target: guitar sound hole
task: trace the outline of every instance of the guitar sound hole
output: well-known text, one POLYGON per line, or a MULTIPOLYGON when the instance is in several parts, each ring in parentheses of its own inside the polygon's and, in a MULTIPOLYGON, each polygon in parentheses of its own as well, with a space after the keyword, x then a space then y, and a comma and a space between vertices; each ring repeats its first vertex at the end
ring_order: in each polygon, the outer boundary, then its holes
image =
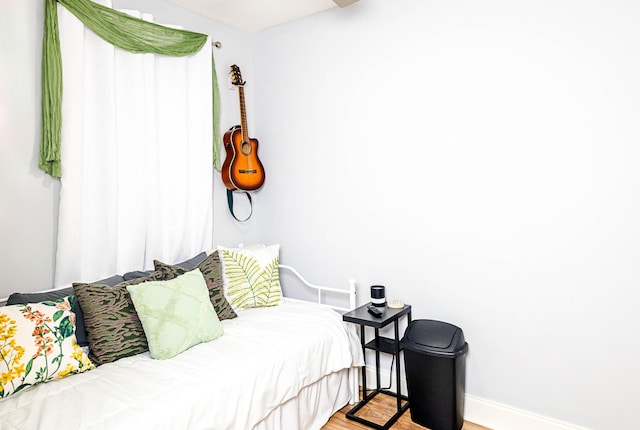
POLYGON ((243 155, 247 156, 251 154, 252 150, 251 144, 247 142, 243 142, 241 145, 241 151, 243 155))

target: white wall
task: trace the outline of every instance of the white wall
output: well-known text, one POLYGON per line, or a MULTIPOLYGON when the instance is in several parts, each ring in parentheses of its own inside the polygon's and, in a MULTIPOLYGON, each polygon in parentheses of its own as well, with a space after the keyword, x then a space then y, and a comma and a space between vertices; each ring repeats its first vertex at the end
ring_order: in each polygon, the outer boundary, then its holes
MULTIPOLYGON (((450 2, 363 0, 345 9, 336 9, 249 36, 158 1, 118 0, 117 5, 143 9, 223 41, 223 49, 215 51, 222 89, 229 64, 240 64, 246 81, 250 134, 259 139, 267 176, 265 187, 255 194, 255 218, 243 225, 231 221, 220 181, 216 176, 215 243, 260 242, 283 244, 282 260, 298 267, 314 283, 339 284, 354 276, 360 284, 360 303, 366 302, 368 284, 385 283, 389 294, 413 305, 414 318, 434 318, 461 325, 469 342, 467 392, 474 396, 593 429, 629 428, 633 421, 640 360, 638 301, 639 218, 638 127, 640 6, 630 1, 450 2)), ((51 286, 54 255, 58 186, 37 169, 42 2, 34 0, 0 0, 0 263, 2 296, 16 288, 34 290, 51 286)), ((223 97, 223 128, 237 123, 235 89, 223 97)))
MULTIPOLYGON (((59 181, 50 178, 38 169, 40 129, 40 71, 43 16, 43 2, 39 0, 0 0, 0 202, 0 273, 4 274, 0 287, 0 299, 15 291, 31 291, 52 288, 53 282, 59 189, 59 181)), ((216 65, 220 80, 222 97, 222 125, 225 129, 238 122, 236 90, 229 90, 226 82, 229 66, 234 62, 249 64, 251 60, 251 40, 249 35, 160 1, 135 1, 115 0, 114 5, 121 8, 137 8, 156 14, 159 20, 211 35, 223 43, 223 48, 215 51, 216 65)), ((219 176, 216 172, 214 188, 214 243, 233 245, 239 242, 251 243, 255 240, 256 218, 244 224, 234 222, 226 208, 226 196, 219 176)), ((238 199, 238 213, 247 210, 244 200, 238 199)), ((262 209, 256 207, 256 214, 262 209)))
POLYGON ((630 0, 510 2, 486 1, 363 0, 345 9, 336 9, 256 34, 254 50, 255 119, 251 132, 259 140, 268 180, 256 198, 269 211, 259 218, 260 240, 283 244, 282 260, 300 268, 314 283, 337 284, 353 276, 359 281, 360 303, 367 302, 369 284, 386 284, 389 297, 402 299, 413 306, 413 316, 447 321, 462 326, 470 346, 467 364, 467 392, 474 396, 595 430, 633 426, 640 370, 639 312, 640 260, 640 154, 638 118, 640 113, 640 5, 630 0))
POLYGON ((19 0, 0 0, 0 206, 0 271, 3 275, 0 284, 0 297, 5 297, 10 287, 32 289, 52 287, 53 275, 58 190, 58 182, 52 180, 37 168, 38 161, 40 132, 40 47, 42 35, 42 9, 38 2, 19 0))

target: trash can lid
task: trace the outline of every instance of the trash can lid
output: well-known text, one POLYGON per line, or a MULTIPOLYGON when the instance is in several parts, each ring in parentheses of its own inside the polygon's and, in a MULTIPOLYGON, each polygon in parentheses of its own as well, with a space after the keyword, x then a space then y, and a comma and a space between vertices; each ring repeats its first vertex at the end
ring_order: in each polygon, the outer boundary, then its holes
POLYGON ((402 348, 431 355, 447 357, 454 357, 466 353, 468 349, 468 345, 465 341, 463 332, 459 327, 445 322, 432 320, 415 320, 410 323, 405 332, 402 342, 402 348))

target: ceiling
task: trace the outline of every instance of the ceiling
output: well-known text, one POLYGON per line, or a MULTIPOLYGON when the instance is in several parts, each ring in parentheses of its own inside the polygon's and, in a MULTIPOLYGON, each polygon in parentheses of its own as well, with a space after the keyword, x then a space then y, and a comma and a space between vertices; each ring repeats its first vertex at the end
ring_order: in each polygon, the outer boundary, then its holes
POLYGON ((202 15, 244 31, 251 32, 256 31, 316 13, 336 6, 333 0, 166 0, 169 2, 202 15))

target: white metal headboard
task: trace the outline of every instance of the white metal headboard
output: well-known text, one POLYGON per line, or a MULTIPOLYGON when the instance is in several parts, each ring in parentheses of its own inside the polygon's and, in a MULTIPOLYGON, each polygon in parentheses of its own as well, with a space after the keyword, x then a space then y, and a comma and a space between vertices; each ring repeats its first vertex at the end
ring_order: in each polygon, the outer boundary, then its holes
POLYGON ((349 308, 330 306, 336 310, 349 311, 356 307, 356 281, 353 279, 349 279, 349 289, 343 289, 321 286, 312 284, 305 279, 297 270, 290 266, 280 264, 279 269, 285 269, 293 273, 302 283, 311 288, 317 290, 317 299, 318 303, 322 304, 322 292, 328 292, 348 295, 349 301, 349 308))

